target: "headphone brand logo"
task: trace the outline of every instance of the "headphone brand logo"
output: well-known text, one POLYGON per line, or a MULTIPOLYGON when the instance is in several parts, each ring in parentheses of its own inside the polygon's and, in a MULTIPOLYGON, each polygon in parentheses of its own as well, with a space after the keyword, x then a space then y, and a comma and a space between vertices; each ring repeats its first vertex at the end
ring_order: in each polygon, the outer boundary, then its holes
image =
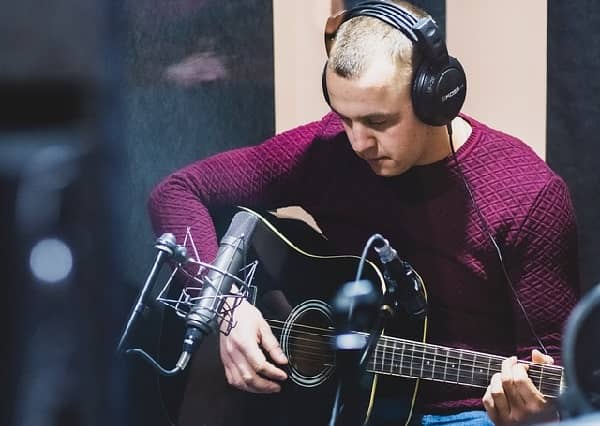
POLYGON ((460 91, 464 86, 464 84, 461 84, 446 94, 442 96, 441 101, 444 102, 453 97, 460 92, 460 91))

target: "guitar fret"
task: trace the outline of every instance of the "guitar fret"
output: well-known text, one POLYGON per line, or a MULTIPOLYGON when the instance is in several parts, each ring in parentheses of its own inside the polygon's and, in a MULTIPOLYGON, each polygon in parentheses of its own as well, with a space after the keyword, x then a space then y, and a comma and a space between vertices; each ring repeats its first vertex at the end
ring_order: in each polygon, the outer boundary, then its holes
POLYGON ((396 343, 397 342, 393 341, 392 353, 391 364, 390 372, 394 372, 396 369, 395 359, 396 347, 396 343))
POLYGON ((448 358, 448 356, 450 352, 449 350, 446 350, 446 359, 444 365, 444 374, 443 379, 444 381, 448 381, 447 376, 448 358))
POLYGON ((433 370, 432 379, 437 380, 446 381, 446 369, 447 365, 448 351, 443 348, 435 347, 434 358, 434 365, 433 370), (443 359, 445 356, 445 362, 443 359))
POLYGON ((373 364, 373 367, 376 371, 377 369, 377 354, 379 351, 379 345, 378 343, 376 347, 375 345, 375 349, 373 352, 373 358, 374 359, 370 360, 373 364))
POLYGON ((560 393, 561 387, 562 371, 557 371, 558 367, 541 364, 530 364, 529 369, 529 375, 535 385, 542 394, 547 395, 556 395, 560 393))
POLYGON ((429 364, 427 356, 427 346, 422 346, 420 350, 421 364, 421 377, 426 378, 427 378, 428 374, 427 373, 429 370, 425 367, 429 367, 429 364))
POLYGON ((409 356, 410 374, 411 377, 413 377, 413 372, 414 354, 414 346, 415 348, 414 342, 411 346, 411 352, 409 356))
POLYGON ((502 372, 501 371, 501 365, 503 361, 503 359, 494 358, 490 358, 490 363, 491 365, 489 369, 488 376, 488 380, 491 380, 491 377, 496 373, 502 372))
POLYGON ((382 357, 381 362, 381 367, 382 371, 386 371, 385 368, 386 351, 387 345, 387 339, 383 339, 382 357))
POLYGON ((460 383, 460 377, 461 367, 463 351, 459 351, 459 358, 457 372, 457 383, 460 383))
POLYGON ((404 354, 406 346, 405 342, 402 342, 401 354, 400 367, 400 371, 399 369, 400 374, 403 374, 404 360, 404 354))
POLYGON ((435 379, 436 365, 437 347, 434 347, 433 353, 432 368, 432 379, 435 379))
POLYGON ((475 376, 475 367, 477 364, 477 354, 473 354, 473 361, 471 367, 471 382, 469 383, 474 383, 475 381, 474 374, 475 376))
POLYGON ((462 350, 462 357, 461 370, 459 373, 459 377, 460 383, 472 383, 474 374, 473 367, 473 359, 474 357, 472 353, 462 350))
MULTIPOLYGON (((446 371, 446 381, 452 383, 458 383, 458 377, 459 365, 455 362, 451 362, 453 363, 448 363, 446 371)), ((447 358, 449 358, 452 360, 460 359, 460 353, 454 349, 450 349, 448 352, 447 358)))
POLYGON ((423 378, 429 378, 433 379, 435 372, 435 347, 425 346, 423 353, 423 363, 424 367, 423 378), (431 374, 427 373, 431 372, 431 374), (430 357, 431 354, 431 359, 430 357))
POLYGON ((480 360, 485 356, 488 360, 488 366, 490 361, 490 357, 480 354, 475 354, 474 361, 474 375, 472 383, 473 385, 482 386, 487 386, 489 383, 489 370, 482 366, 486 363, 483 361, 477 361, 478 355, 480 360))
MULTIPOLYGON (((487 387, 492 375, 501 371, 501 365, 504 359, 500 357, 461 349, 454 349, 412 341, 383 337, 379 341, 376 349, 369 363, 370 371, 390 374, 481 387, 487 387), (398 351, 400 355, 398 360, 398 351)), ((557 397, 562 389, 562 367, 534 364, 529 364, 529 375, 537 389, 546 396, 557 397)))
POLYGON ((425 358, 425 348, 424 346, 422 350, 421 348, 421 352, 422 354, 420 358, 421 358, 421 362, 420 371, 421 372, 420 377, 424 377, 423 370, 425 358))

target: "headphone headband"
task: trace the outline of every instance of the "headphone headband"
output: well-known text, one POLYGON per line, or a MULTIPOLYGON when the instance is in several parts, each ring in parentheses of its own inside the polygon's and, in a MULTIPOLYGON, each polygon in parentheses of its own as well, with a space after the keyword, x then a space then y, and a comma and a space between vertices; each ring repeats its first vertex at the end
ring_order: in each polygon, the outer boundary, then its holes
MULTIPOLYGON (((379 20, 398 30, 412 42, 414 46, 422 53, 422 61, 414 72, 412 96, 413 104, 416 115, 425 123, 436 126, 446 124, 458 114, 466 96, 466 78, 461 65, 456 59, 449 56, 445 42, 434 20, 429 16, 418 18, 408 10, 396 4, 383 0, 371 0, 360 3, 351 9, 330 17, 327 21, 324 33, 326 51, 328 58, 338 30, 343 23, 358 16, 368 16, 379 20)), ((322 83, 325 99, 329 103, 324 69, 322 79, 322 83)))
POLYGON ((448 63, 448 53, 444 41, 434 20, 429 16, 418 18, 409 11, 398 5, 384 1, 375 1, 371 0, 360 3, 351 9, 342 11, 335 15, 328 18, 324 33, 326 52, 328 56, 339 28, 343 23, 355 17, 362 16, 368 16, 379 20, 398 30, 403 34, 433 63, 448 63))
POLYGON ((369 1, 359 4, 346 12, 344 22, 358 16, 369 16, 378 19, 399 30, 414 43, 418 43, 418 38, 412 29, 418 21, 416 17, 402 7, 393 4, 374 1, 369 1))

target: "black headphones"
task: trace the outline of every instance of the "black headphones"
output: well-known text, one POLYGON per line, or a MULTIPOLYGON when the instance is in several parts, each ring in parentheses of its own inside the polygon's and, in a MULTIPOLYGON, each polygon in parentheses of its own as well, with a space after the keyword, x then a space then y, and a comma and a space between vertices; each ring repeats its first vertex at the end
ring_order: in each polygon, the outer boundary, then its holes
MULTIPOLYGON (((412 104, 416 115, 423 123, 434 126, 446 125, 458 115, 465 99, 467 86, 465 73, 460 63, 456 58, 449 56, 445 42, 442 38, 439 29, 431 17, 427 17, 419 19, 402 7, 382 0, 361 2, 356 7, 328 19, 325 31, 325 43, 328 56, 335 37, 337 30, 342 23, 357 16, 369 16, 380 20, 402 32, 422 54, 422 60, 414 72, 412 84, 412 104)), ((326 62, 322 76, 322 84, 323 92, 326 102, 330 104, 326 83, 326 62)))

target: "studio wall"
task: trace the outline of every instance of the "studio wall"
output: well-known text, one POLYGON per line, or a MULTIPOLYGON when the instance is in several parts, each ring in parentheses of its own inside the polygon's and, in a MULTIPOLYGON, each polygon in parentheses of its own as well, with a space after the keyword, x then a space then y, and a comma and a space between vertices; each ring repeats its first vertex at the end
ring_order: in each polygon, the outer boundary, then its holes
MULTIPOLYGON (((152 231, 146 208, 147 198, 153 186, 176 169, 217 152, 245 145, 256 144, 274 133, 273 60, 273 40, 272 1, 260 0, 174 2, 163 0, 125 1, 123 14, 125 33, 123 38, 125 80, 122 89, 124 109, 124 177, 119 188, 124 204, 124 230, 118 241, 118 250, 125 262, 121 278, 129 290, 128 302, 132 305, 152 265, 156 252, 154 245, 156 238, 152 231)), ((169 423, 159 392, 157 373, 140 358, 128 357, 122 359, 128 369, 134 396, 130 401, 131 412, 135 413, 129 424, 164 425, 169 423)), ((131 336, 130 346, 142 346, 156 356, 161 328, 161 306, 154 304, 131 336)), ((163 284, 166 276, 161 276, 158 284, 163 284)))
POLYGON ((600 3, 590 0, 575 2, 548 1, 548 69, 547 140, 547 161, 566 181, 570 188, 575 206, 579 229, 581 287, 585 292, 600 282, 600 214, 600 172, 598 166, 600 155, 600 119, 600 103, 597 98, 600 93, 600 58, 596 53, 600 45, 600 3))

